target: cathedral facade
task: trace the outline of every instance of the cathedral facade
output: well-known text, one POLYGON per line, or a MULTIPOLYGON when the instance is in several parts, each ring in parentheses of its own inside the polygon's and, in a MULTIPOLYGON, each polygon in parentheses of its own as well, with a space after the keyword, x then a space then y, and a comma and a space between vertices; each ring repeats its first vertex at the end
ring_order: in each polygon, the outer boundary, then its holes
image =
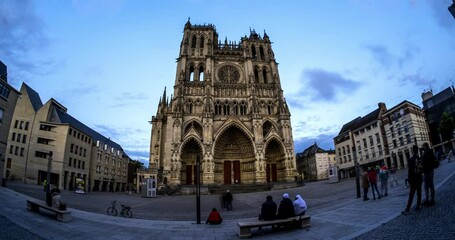
POLYGON ((262 37, 254 31, 250 30, 250 35, 242 37, 238 43, 226 40, 220 42, 214 24, 194 25, 188 20, 184 28, 177 65, 173 94, 168 98, 165 90, 159 102, 157 112, 150 122, 152 124, 149 168, 157 174, 159 182, 173 186, 195 184, 199 172, 202 185, 219 184, 251 184, 294 181, 297 175, 291 124, 290 113, 283 94, 277 64, 268 35, 264 32, 262 37))

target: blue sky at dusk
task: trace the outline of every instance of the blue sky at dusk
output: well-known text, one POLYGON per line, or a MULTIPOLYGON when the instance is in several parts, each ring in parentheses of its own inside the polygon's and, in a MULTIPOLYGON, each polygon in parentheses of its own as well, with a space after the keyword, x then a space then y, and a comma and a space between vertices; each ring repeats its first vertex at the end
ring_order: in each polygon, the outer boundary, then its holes
POLYGON ((156 114, 157 104, 166 86, 170 95, 174 85, 176 65, 184 25, 190 16, 192 24, 215 24, 220 39, 237 42, 253 29, 261 35, 266 31, 270 38, 279 68, 282 87, 292 115, 292 124, 296 153, 316 142, 324 149, 333 149, 333 139, 344 124, 377 108, 378 102, 384 102, 389 108, 406 99, 421 106, 421 92, 432 89, 435 93, 451 85, 455 79, 455 20, 447 9, 453 0, 348 0, 342 1, 298 0, 292 1, 242 0, 218 1, 192 0, 185 1, 93 0, 58 1, 0 0, 0 58, 8 67, 8 82, 18 90, 24 81, 39 93, 43 101, 54 98, 68 108, 68 113, 95 130, 119 143, 132 158, 148 163, 151 125, 147 122, 156 114))

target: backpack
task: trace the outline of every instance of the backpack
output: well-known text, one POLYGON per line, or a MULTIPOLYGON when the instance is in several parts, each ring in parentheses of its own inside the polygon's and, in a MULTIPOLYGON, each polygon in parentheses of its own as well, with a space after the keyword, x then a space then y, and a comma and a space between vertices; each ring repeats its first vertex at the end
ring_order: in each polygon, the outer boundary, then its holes
POLYGON ((422 174, 424 171, 423 163, 422 162, 422 158, 417 157, 415 161, 415 167, 414 172, 417 174, 422 174))

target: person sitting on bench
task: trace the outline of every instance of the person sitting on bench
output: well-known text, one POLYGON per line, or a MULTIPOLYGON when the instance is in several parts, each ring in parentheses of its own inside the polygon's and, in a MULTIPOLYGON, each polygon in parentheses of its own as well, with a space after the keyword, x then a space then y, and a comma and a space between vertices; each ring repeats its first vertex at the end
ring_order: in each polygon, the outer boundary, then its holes
POLYGON ((279 219, 283 219, 290 218, 295 216, 294 208, 292 200, 290 199, 288 194, 286 193, 283 194, 283 199, 280 203, 278 210, 278 217, 279 219))
POLYGON ((305 201, 303 200, 301 196, 297 194, 295 198, 295 201, 293 202, 294 210, 296 216, 301 216, 305 215, 305 213, 307 209, 307 205, 305 201))
POLYGON ((277 208, 277 204, 273 201, 272 196, 271 197, 270 195, 266 197, 266 202, 263 203, 261 209, 261 213, 259 216, 259 220, 263 220, 267 221, 271 220, 275 220, 276 216, 277 208))

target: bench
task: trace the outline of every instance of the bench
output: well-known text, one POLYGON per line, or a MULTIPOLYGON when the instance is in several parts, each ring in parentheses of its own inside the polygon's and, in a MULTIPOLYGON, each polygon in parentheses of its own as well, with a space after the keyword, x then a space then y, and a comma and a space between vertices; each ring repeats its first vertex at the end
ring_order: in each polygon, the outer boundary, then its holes
POLYGON ((285 219, 280 219, 265 221, 261 220, 253 219, 246 220, 242 222, 238 222, 239 231, 237 234, 239 238, 250 238, 251 236, 251 228, 255 228, 269 226, 276 226, 274 225, 281 226, 296 226, 301 229, 305 229, 310 227, 311 225, 311 221, 310 223, 311 216, 309 215, 305 215, 300 217, 298 216, 285 219))
POLYGON ((47 205, 44 201, 36 200, 32 200, 28 199, 27 202, 27 208, 29 211, 38 212, 40 208, 44 209, 51 212, 55 213, 56 219, 59 221, 64 222, 68 222, 72 220, 71 213, 71 211, 65 210, 60 210, 56 208, 47 206, 47 205))

